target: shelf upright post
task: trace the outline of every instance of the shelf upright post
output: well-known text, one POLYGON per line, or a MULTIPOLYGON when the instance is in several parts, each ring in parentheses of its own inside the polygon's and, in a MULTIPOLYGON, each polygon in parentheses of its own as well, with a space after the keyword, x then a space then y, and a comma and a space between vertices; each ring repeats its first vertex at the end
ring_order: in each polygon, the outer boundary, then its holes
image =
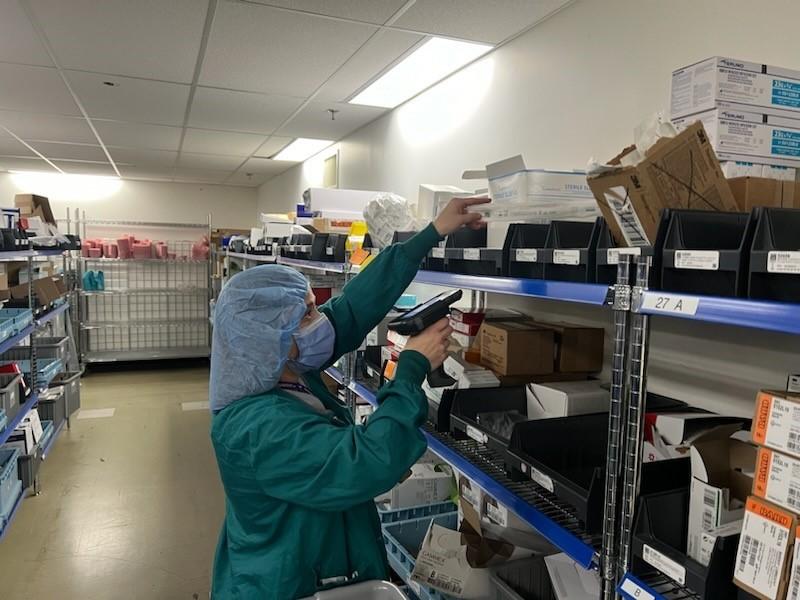
POLYGON ((609 414, 609 429, 607 451, 605 487, 605 498, 600 565, 602 580, 602 600, 612 600, 617 597, 618 522, 623 434, 623 419, 627 404, 628 388, 626 378, 630 324, 631 284, 631 257, 623 254, 619 257, 616 285, 612 286, 607 302, 613 310, 614 328, 612 367, 609 414))
MULTIPOLYGON (((86 300, 81 293, 83 286, 83 262, 79 257, 75 262, 76 266, 75 271, 75 301, 76 309, 73 315, 73 331, 77 332, 75 338, 77 358, 79 366, 79 371, 83 369, 84 362, 83 343, 83 332, 80 325, 85 319, 86 308, 83 305, 86 300)), ((81 227, 82 221, 81 221, 79 209, 76 207, 75 212, 76 234, 78 234, 82 242, 85 241, 85 223, 82 231, 81 227)))
MULTIPOLYGON (((351 385, 356 379, 356 357, 358 349, 346 353, 344 360, 343 381, 345 397, 345 405, 355 419, 356 413, 356 394, 351 390, 351 385)), ((352 275, 349 256, 346 256, 343 268, 343 278, 345 287, 350 280, 352 275)))
POLYGON ((626 414, 622 498, 620 513, 620 530, 618 572, 620 579, 630 570, 631 565, 634 518, 640 487, 646 401, 646 379, 649 344, 649 316, 637 311, 641 301, 642 294, 647 291, 652 257, 636 257, 636 276, 631 298, 632 308, 629 347, 629 403, 626 414))

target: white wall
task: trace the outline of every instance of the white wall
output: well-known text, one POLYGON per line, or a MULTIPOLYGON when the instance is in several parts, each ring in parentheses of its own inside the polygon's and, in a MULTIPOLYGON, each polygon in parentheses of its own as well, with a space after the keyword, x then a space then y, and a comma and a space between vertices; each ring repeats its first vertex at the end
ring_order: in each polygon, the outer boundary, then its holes
MULTIPOLYGON (((340 143, 340 188, 389 190, 416 199, 419 183, 466 185, 460 178, 462 171, 522 152, 530 166, 549 168, 582 168, 591 156, 607 160, 632 141, 633 126, 658 110, 667 110, 671 70, 716 54, 800 69, 800 39, 795 33, 800 16, 800 4, 792 0, 580 0, 566 9, 459 74, 353 134, 340 143)), ((651 388, 715 409, 750 414, 756 388, 783 385, 787 369, 799 371, 797 338, 741 329, 655 319, 650 375, 651 388)), ((303 164, 260 186, 258 204, 261 211, 288 211, 299 199, 303 189, 314 183, 314 169, 303 164)), ((579 320, 608 324, 608 314, 580 307, 493 296, 489 302, 579 320)))
POLYGON ((117 189, 100 189, 94 192, 82 182, 77 185, 78 191, 72 191, 68 182, 28 182, 14 175, 0 173, 0 206, 12 207, 14 195, 20 193, 34 193, 47 196, 57 220, 66 216, 66 208, 75 209, 85 210, 88 218, 191 223, 205 223, 207 214, 211 213, 213 227, 237 227, 248 228, 253 223, 257 199, 257 189, 247 187, 122 180, 116 183, 117 189))

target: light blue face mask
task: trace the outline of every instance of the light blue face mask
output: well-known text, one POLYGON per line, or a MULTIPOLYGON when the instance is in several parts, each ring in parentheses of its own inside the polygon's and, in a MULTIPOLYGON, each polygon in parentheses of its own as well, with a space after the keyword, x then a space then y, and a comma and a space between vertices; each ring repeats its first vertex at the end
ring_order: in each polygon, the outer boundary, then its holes
POLYGON ((299 374, 309 371, 321 369, 331 358, 333 354, 335 339, 335 331, 329 319, 321 313, 318 318, 306 326, 300 328, 293 336, 298 352, 297 358, 289 360, 287 364, 292 371, 299 374))

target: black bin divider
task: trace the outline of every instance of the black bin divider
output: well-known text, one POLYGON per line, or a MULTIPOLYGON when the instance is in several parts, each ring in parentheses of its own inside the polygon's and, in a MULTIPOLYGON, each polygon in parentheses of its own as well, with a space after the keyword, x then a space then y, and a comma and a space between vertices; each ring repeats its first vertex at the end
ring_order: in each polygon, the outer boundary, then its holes
POLYGON ((478 422, 478 415, 482 413, 515 411, 527 417, 527 395, 525 386, 515 386, 511 387, 485 388, 454 390, 450 415, 450 429, 454 436, 459 439, 472 438, 489 447, 504 453, 508 448, 509 440, 494 432, 478 422))
POLYGON ((455 389, 443 389, 441 398, 438 402, 428 396, 428 419, 437 432, 447 433, 451 431, 451 414, 453 401, 456 391, 455 389))
POLYGON ((316 261, 324 261, 328 260, 326 256, 326 248, 328 243, 329 235, 328 233, 314 233, 312 236, 310 259, 316 261))
POLYGON ((654 246, 628 247, 621 247, 617 245, 608 227, 605 222, 599 233, 596 255, 596 273, 595 282, 599 284, 605 284, 609 285, 616 284, 619 257, 623 254, 631 254, 635 256, 648 256, 653 257, 653 267, 650 272, 649 288, 657 289, 658 271, 655 264, 654 246))
POLYGON ((537 224, 520 223, 509 225, 504 245, 504 249, 506 253, 506 261, 505 274, 510 277, 537 279, 544 279, 544 262, 552 255, 552 251, 545 247, 550 226, 546 224, 537 224))
POLYGON ((791 302, 800 303, 800 209, 764 208, 759 211, 750 257, 748 291, 748 297, 755 299, 791 302))
POLYGON ((392 244, 400 242, 405 242, 412 238, 418 232, 412 231, 394 231, 392 239, 392 244))
POLYGON ((504 259, 504 250, 496 248, 486 248, 487 240, 487 232, 485 228, 475 230, 468 228, 462 228, 447 237, 444 252, 444 271, 457 274, 492 276, 499 276, 503 275, 504 259))
MULTIPOLYGON (((516 425, 509 444, 507 469, 526 475, 575 508, 577 516, 582 520, 590 534, 601 531, 605 489, 604 474, 607 452, 608 418, 607 412, 569 417, 528 421, 516 425)), ((678 485, 688 485, 690 477, 690 466, 688 457, 642 464, 641 493, 672 489, 678 485)))
POLYGON ((544 279, 551 280, 584 283, 594 283, 596 276, 596 257, 597 245, 601 229, 606 226, 603 218, 599 217, 594 222, 562 221, 555 220, 551 222, 546 245, 551 252, 544 265, 544 279))
POLYGON ((346 247, 347 235, 342 233, 329 233, 325 248, 325 256, 324 261, 329 262, 344 263, 346 256, 346 247))
POLYGON ((717 539, 707 567, 687 556, 686 552, 689 502, 689 493, 688 486, 652 494, 646 494, 640 497, 636 518, 633 543, 634 564, 633 573, 651 571, 654 567, 644 561, 644 546, 646 545, 667 557, 685 569, 685 586, 698 593, 701 599, 713 600, 736 597, 736 587, 733 582, 733 576, 739 535, 717 539))
POLYGON ((666 291, 682 292, 694 294, 734 297, 746 295, 749 266, 748 262, 757 216, 760 210, 756 208, 752 214, 742 213, 667 209, 662 212, 662 220, 667 222, 662 251, 661 288, 666 291))
POLYGON ((313 235, 309 233, 307 234, 292 234, 290 237, 286 246, 281 247, 281 256, 288 258, 301 259, 308 259, 310 258, 313 235))

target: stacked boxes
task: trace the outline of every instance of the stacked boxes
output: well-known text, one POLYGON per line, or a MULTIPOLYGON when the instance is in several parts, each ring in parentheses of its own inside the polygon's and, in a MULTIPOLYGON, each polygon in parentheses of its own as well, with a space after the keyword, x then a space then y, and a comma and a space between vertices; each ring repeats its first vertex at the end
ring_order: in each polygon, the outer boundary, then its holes
POLYGON ((723 170, 728 177, 746 176, 788 180, 795 180, 795 170, 800 164, 800 72, 767 65, 720 57, 713 57, 672 72, 670 116, 679 131, 696 121, 702 121, 715 151, 723 164, 723 170))

